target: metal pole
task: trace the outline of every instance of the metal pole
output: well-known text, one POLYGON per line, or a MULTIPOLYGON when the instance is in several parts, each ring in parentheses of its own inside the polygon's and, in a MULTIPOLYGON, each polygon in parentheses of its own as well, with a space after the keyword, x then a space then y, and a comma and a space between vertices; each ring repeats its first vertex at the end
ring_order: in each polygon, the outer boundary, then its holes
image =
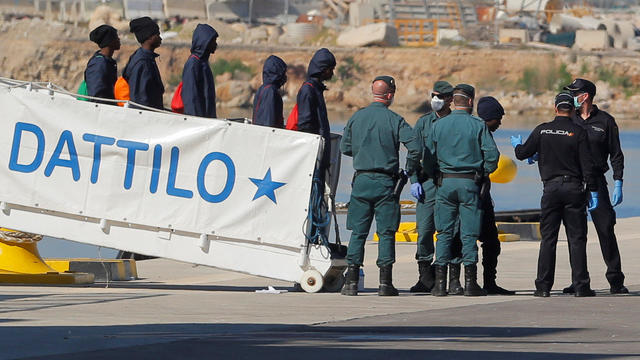
POLYGON ((285 0, 284 12, 284 16, 285 20, 284 19, 285 24, 288 23, 289 7, 289 0, 285 0))
POLYGON ((500 0, 495 0, 494 19, 494 28, 496 45, 499 45, 500 41, 499 34, 498 15, 500 3, 500 0))
POLYGON ((253 10, 254 0, 250 0, 249 3, 249 11, 248 22, 250 26, 252 24, 253 16, 253 10))

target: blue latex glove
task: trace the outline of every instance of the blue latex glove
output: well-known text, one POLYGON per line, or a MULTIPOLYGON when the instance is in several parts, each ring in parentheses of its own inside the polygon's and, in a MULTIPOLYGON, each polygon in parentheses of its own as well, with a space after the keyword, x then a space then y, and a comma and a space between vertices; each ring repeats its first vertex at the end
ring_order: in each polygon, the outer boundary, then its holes
POLYGON ((590 192, 590 196, 588 204, 588 211, 592 211, 597 208, 598 204, 598 193, 596 192, 590 192))
POLYGON ((622 184, 623 184, 622 180, 615 180, 614 183, 614 188, 612 200, 612 206, 616 206, 622 203, 623 199, 622 184))
POLYGON ((526 159, 529 165, 531 165, 535 163, 535 162, 539 160, 539 155, 540 154, 536 153, 534 155, 526 159))
POLYGON ((516 148, 517 145, 521 145, 522 143, 522 136, 520 135, 516 135, 518 136, 511 136, 510 138, 510 142, 513 148, 516 148))
POLYGON ((412 196, 416 198, 417 200, 421 200, 424 195, 424 192, 422 186, 419 182, 417 182, 412 184, 411 185, 411 192, 412 196))

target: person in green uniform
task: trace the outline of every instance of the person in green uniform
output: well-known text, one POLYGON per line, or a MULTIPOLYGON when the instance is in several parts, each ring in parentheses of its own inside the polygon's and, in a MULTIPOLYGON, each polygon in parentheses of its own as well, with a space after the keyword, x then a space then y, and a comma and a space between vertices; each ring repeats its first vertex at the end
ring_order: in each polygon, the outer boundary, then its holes
MULTIPOLYGON (((416 221, 418 236, 416 253, 415 257, 418 263, 419 277, 417 283, 410 288, 410 292, 430 292, 434 284, 434 269, 432 265, 434 254, 433 236, 435 232, 434 213, 436 190, 435 178, 436 170, 435 159, 432 154, 426 147, 434 123, 439 119, 450 114, 454 87, 446 81, 437 81, 434 85, 431 95, 431 105, 432 111, 420 117, 415 125, 414 130, 417 139, 421 146, 422 157, 420 167, 411 177, 411 193, 416 199, 416 221)), ((454 271, 456 266, 451 266, 449 270, 454 271)), ((459 277, 460 265, 458 264, 457 268, 459 277)))
POLYGON ((447 266, 452 259, 451 248, 458 218, 460 222, 460 236, 462 243, 462 262, 465 267, 465 296, 483 296, 487 293, 477 284, 477 274, 478 250, 476 242, 479 238, 483 213, 480 205, 480 185, 484 178, 496 170, 499 157, 499 152, 491 134, 483 120, 471 115, 476 90, 468 84, 459 84, 454 88, 453 97, 454 110, 447 116, 439 120, 433 125, 432 134, 426 146, 437 159, 437 167, 440 172, 435 207, 435 223, 439 238, 436 245, 435 274, 435 285, 431 292, 435 296, 446 296, 446 282, 447 266))
POLYGON ((399 172, 399 144, 404 144, 408 151, 406 165, 407 171, 410 175, 416 170, 420 157, 420 148, 412 129, 401 116, 387 108, 393 103, 396 87, 395 80, 389 76, 377 76, 372 83, 373 102, 368 106, 356 112, 349 120, 344 130, 341 145, 341 151, 344 155, 353 157, 353 166, 355 170, 347 218, 347 228, 352 231, 348 247, 347 258, 348 268, 342 294, 353 296, 358 294, 359 271, 364 259, 364 247, 374 215, 377 226, 376 231, 379 237, 377 265, 380 269, 380 283, 378 296, 397 296, 398 292, 392 283, 392 265, 395 261, 395 236, 400 220, 399 194, 393 194, 399 172))

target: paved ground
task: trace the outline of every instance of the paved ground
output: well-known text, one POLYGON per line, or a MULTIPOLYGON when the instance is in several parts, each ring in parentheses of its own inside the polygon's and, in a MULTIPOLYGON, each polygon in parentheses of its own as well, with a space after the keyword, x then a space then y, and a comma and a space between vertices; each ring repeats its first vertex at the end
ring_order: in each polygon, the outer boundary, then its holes
MULTIPOLYGON (((593 287, 599 290, 596 298, 576 298, 556 293, 549 299, 532 298, 538 242, 504 243, 499 268, 499 282, 506 287, 518 290, 518 296, 454 297, 435 298, 427 295, 411 295, 406 290, 415 282, 414 244, 397 245, 398 261, 394 269, 395 285, 404 290, 398 298, 376 297, 375 243, 367 245, 366 285, 369 291, 355 298, 326 293, 312 294, 290 292, 278 295, 256 294, 255 290, 271 285, 292 290, 291 284, 163 260, 138 262, 139 274, 144 280, 86 287, 40 287, 0 286, 0 359, 29 358, 45 359, 180 358, 287 358, 324 359, 329 357, 359 359, 385 358, 475 359, 640 359, 640 218, 622 219, 617 226, 627 283, 633 294, 622 296, 609 296, 598 244, 594 237, 589 238, 589 260, 593 287)), ((558 245, 558 268, 555 290, 569 284, 567 242, 558 245)))

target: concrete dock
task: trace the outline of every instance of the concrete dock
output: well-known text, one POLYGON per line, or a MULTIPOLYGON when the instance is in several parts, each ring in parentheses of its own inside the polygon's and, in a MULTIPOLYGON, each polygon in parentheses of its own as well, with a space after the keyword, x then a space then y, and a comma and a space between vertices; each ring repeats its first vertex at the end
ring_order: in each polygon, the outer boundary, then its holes
POLYGON ((590 225, 588 255, 592 286, 598 293, 596 298, 578 298, 561 294, 561 289, 570 283, 567 242, 559 241, 555 291, 550 298, 532 298, 539 243, 535 242, 503 243, 498 270, 498 284, 518 291, 518 295, 477 297, 450 296, 441 298, 410 294, 407 289, 415 283, 418 271, 414 258, 415 244, 398 244, 393 283, 402 291, 397 298, 377 297, 378 272, 375 266, 376 244, 370 241, 366 248, 365 284, 368 290, 357 297, 347 297, 334 293, 308 294, 294 291, 293 284, 160 259, 137 262, 141 280, 77 287, 0 286, 0 359, 32 358, 37 359, 189 359, 193 358, 222 359, 296 358, 301 359, 408 359, 640 359, 640 218, 619 219, 616 226, 629 295, 610 295, 604 275, 605 269, 594 229, 590 225), (254 292, 270 285, 290 292, 281 294, 260 294, 254 292))

